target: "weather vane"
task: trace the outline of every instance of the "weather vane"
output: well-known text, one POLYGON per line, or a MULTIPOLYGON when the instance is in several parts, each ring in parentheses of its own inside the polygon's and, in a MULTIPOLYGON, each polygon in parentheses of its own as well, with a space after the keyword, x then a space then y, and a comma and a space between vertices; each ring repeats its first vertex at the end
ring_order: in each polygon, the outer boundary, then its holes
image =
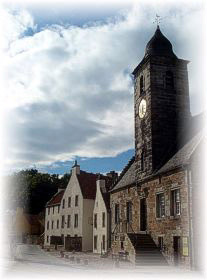
POLYGON ((161 20, 160 16, 156 14, 156 17, 154 22, 152 23, 157 23, 157 25, 158 27, 161 20))

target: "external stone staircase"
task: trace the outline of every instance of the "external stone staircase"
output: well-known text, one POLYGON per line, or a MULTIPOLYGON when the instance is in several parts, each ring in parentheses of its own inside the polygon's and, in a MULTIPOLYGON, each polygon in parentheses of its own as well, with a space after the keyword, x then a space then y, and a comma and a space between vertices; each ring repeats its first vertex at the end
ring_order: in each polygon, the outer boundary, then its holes
POLYGON ((161 252, 149 234, 142 234, 128 233, 128 236, 136 251, 135 262, 136 265, 145 266, 167 266, 168 264, 161 252))

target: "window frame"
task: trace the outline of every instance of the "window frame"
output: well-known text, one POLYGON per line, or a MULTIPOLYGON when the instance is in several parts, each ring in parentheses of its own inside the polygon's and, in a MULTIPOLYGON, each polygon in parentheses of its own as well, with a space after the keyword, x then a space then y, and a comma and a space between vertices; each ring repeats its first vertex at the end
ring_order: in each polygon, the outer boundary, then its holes
POLYGON ((171 198, 170 203, 171 203, 170 208, 170 215, 174 217, 180 217, 181 215, 181 203, 180 192, 180 188, 175 188, 177 189, 172 189, 170 195, 171 198), (179 194, 179 198, 180 199, 176 200, 177 198, 176 194, 178 193, 179 194), (179 207, 179 211, 177 214, 177 205, 179 207))
POLYGON ((116 203, 115 206, 115 224, 118 224, 120 221, 120 207, 118 203, 116 203))
POLYGON ((65 220, 65 216, 63 214, 61 217, 61 228, 63 229, 64 228, 65 220))
POLYGON ((127 217, 127 222, 130 223, 132 222, 132 202, 131 201, 127 201, 126 206, 126 217, 127 215, 126 219, 127 217))
POLYGON ((67 218, 67 228, 70 228, 71 226, 71 215, 68 215, 67 218))
POLYGON ((97 229, 97 225, 98 215, 97 213, 94 213, 94 228, 97 229))
POLYGON ((76 214, 78 213, 74 214, 74 228, 78 228, 78 214, 76 214))
POLYGON ((79 196, 77 195, 75 195, 75 207, 77 207, 79 203, 79 196))
POLYGON ((159 192, 161 193, 157 193, 156 196, 156 218, 159 218, 160 219, 165 217, 166 215, 165 211, 166 213, 165 197, 165 193, 163 192, 159 192))
POLYGON ((140 95, 141 97, 144 93, 144 76, 143 73, 140 77, 139 81, 140 95))
POLYGON ((97 250, 98 240, 98 236, 96 235, 94 235, 94 250, 97 250))
POLYGON ((68 197, 68 208, 72 207, 71 206, 71 197, 72 196, 68 197))
POLYGON ((105 228, 106 224, 106 213, 104 212, 102 212, 102 228, 105 228))

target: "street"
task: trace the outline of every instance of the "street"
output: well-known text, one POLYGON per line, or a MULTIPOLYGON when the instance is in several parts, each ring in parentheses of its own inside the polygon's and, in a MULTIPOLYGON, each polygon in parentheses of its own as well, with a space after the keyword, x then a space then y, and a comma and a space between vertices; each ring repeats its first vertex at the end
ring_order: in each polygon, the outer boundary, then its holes
POLYGON ((16 248, 16 259, 8 259, 1 262, 2 278, 16 279, 18 278, 22 279, 35 277, 44 278, 49 276, 50 279, 56 279, 60 277, 63 279, 70 275, 70 278, 77 278, 77 276, 81 278, 86 276, 92 278, 97 276, 97 272, 99 273, 99 277, 113 277, 113 279, 131 276, 136 274, 142 277, 149 279, 153 276, 153 279, 161 279, 162 277, 171 276, 175 276, 175 272, 177 278, 183 279, 183 277, 187 277, 197 275, 197 273, 183 270, 172 267, 133 267, 130 263, 120 264, 120 267, 115 267, 111 259, 108 259, 91 262, 87 266, 82 264, 72 263, 68 260, 60 258, 58 255, 52 255, 51 252, 46 252, 36 245, 18 244, 16 248), (107 270, 107 265, 109 266, 107 270))

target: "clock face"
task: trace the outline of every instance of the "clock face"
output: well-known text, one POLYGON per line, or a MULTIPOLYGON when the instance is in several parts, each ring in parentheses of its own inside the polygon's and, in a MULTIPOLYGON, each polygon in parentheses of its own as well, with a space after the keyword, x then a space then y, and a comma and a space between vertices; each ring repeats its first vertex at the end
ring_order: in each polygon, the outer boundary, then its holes
POLYGON ((141 120, 144 116, 145 116, 147 107, 146 100, 144 99, 142 99, 139 105, 139 116, 141 120))

